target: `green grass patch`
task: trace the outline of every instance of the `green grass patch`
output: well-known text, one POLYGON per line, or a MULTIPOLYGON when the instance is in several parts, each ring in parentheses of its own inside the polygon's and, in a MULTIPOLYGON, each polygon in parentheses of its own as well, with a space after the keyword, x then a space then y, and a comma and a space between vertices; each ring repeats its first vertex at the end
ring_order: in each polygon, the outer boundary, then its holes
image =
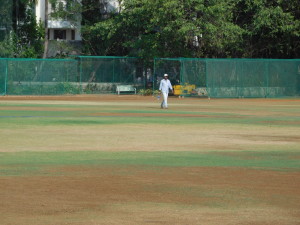
POLYGON ((114 115, 108 116, 95 116, 80 114, 73 112, 29 112, 25 112, 11 113, 10 112, 5 115, 0 115, 0 125, 3 127, 17 126, 21 125, 25 126, 26 125, 30 126, 61 125, 71 126, 78 125, 87 125, 110 124, 152 124, 181 125, 204 124, 245 124, 254 125, 298 127, 300 123, 300 118, 291 117, 283 118, 279 118, 269 117, 265 118, 249 117, 235 117, 229 118, 225 116, 210 117, 210 115, 202 117, 193 117, 175 116, 169 117, 163 116, 147 117, 147 113, 145 116, 135 116, 131 115, 115 116, 114 115))
POLYGON ((7 153, 0 153, 0 175, 14 175, 35 173, 45 167, 78 166, 134 166, 170 167, 242 167, 256 169, 289 170, 300 171, 300 153, 292 152, 283 152, 244 152, 240 153, 234 152, 225 152, 220 153, 216 152, 207 153, 185 152, 44 152, 29 152, 7 153))
POLYGON ((45 126, 46 125, 64 125, 69 126, 78 125, 80 126, 104 124, 150 124, 173 124, 180 125, 203 124, 245 124, 270 126, 291 127, 300 127, 300 117, 294 112, 300 111, 299 107, 293 106, 292 109, 283 107, 265 107, 238 105, 232 106, 247 112, 248 115, 238 113, 237 111, 230 112, 229 105, 223 106, 210 105, 211 112, 202 112, 200 107, 197 111, 192 111, 180 109, 161 110, 156 108, 146 107, 142 108, 120 105, 94 105, 68 104, 25 104, 13 103, 0 103, 0 126, 5 127, 23 125, 45 126), (251 113, 260 111, 264 112, 269 111, 280 111, 282 114, 266 116, 261 116, 251 113), (290 111, 295 114, 290 115, 283 112, 290 111), (114 113, 121 113, 124 115, 114 115, 114 113), (112 113, 111 115, 107 114, 101 115, 101 113, 112 113), (220 112, 214 112, 217 108, 220 112), (173 116, 167 116, 168 114, 173 116))

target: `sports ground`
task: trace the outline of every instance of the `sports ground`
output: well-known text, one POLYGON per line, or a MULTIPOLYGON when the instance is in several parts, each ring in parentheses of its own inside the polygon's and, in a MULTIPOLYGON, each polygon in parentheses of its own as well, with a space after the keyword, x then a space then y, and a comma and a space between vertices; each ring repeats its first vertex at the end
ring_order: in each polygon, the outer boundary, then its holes
POLYGON ((160 109, 160 104, 156 98, 152 97, 118 95, 78 95, 80 96, 24 97, 4 96, 0 98, 0 225, 99 225, 165 224, 234 225, 297 225, 300 221, 300 99, 243 99, 169 98, 169 110, 160 109))

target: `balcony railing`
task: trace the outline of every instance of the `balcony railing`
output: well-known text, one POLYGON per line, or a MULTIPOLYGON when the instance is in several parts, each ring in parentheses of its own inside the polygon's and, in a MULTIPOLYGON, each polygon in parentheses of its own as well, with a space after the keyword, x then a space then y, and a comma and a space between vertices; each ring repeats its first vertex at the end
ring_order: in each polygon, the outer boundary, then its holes
POLYGON ((48 20, 48 28, 58 29, 65 28, 74 29, 78 29, 80 26, 81 25, 77 22, 72 22, 64 20, 48 20))

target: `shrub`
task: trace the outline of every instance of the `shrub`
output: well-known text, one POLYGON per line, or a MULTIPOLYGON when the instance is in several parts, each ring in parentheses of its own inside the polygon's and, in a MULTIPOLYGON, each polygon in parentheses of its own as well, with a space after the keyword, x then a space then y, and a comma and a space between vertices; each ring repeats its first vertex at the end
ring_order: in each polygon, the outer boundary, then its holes
POLYGON ((152 95, 156 96, 159 95, 160 92, 157 90, 153 91, 152 89, 140 89, 138 92, 139 95, 148 96, 152 95))

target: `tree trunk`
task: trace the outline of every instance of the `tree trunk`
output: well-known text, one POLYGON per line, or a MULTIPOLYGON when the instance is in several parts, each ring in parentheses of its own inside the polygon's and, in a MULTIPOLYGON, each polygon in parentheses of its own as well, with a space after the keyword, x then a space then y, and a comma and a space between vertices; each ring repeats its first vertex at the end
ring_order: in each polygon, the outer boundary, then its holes
POLYGON ((45 0, 45 34, 44 49, 43 58, 47 58, 48 48, 49 43, 48 30, 48 0, 45 0))

